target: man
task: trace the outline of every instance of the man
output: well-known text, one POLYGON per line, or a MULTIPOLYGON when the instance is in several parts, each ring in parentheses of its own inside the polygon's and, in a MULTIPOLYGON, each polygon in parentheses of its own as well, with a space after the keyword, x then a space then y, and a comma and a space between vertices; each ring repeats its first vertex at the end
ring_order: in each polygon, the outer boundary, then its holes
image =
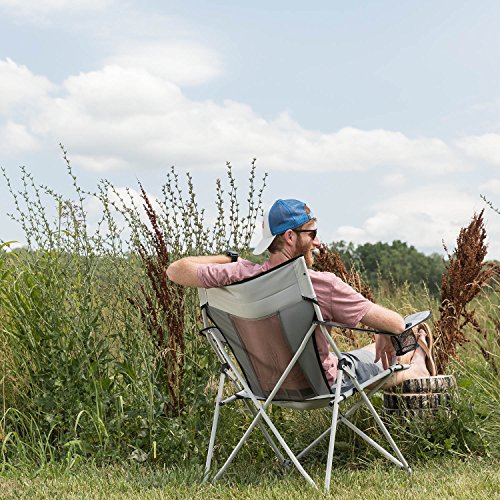
MULTIPOLYGON (((268 250, 271 257, 262 265, 238 258, 236 254, 228 251, 226 255, 186 257, 171 264, 166 271, 169 279, 181 285, 207 288, 224 286, 259 274, 301 254, 310 268, 313 262, 313 251, 320 246, 315 218, 305 203, 294 199, 278 199, 264 215, 263 237, 254 250, 254 254, 258 255, 268 250)), ((360 322, 371 328, 398 334, 404 331, 405 325, 403 318, 397 313, 369 301, 332 273, 309 270, 310 277, 324 320, 342 323, 353 327, 360 322)), ((390 337, 377 334, 375 343, 346 354, 361 381, 375 375, 390 365, 395 353, 390 337)), ((394 385, 410 378, 428 377, 435 374, 434 362, 426 341, 426 335, 430 335, 428 328, 422 327, 417 333, 419 349, 400 358, 400 363, 408 363, 412 366, 405 371, 394 374, 385 385, 394 385)), ((318 328, 315 333, 318 350, 327 379, 332 386, 337 376, 337 358, 330 352, 328 343, 318 328)))

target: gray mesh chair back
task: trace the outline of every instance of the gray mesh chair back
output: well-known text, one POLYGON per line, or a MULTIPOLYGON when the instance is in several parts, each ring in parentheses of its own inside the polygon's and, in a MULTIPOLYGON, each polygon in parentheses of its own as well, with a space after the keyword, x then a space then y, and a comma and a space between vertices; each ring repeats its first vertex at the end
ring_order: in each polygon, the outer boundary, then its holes
MULTIPOLYGON (((314 304, 315 297, 303 259, 297 259, 284 265, 274 268, 256 279, 251 279, 225 287, 203 290, 202 304, 208 316, 217 327, 228 344, 242 371, 253 393, 260 398, 267 398, 299 348, 306 334, 310 330, 316 315, 314 304)), ((300 356, 275 396, 274 400, 291 401, 299 401, 330 393, 316 347, 314 334, 311 334, 300 356)))

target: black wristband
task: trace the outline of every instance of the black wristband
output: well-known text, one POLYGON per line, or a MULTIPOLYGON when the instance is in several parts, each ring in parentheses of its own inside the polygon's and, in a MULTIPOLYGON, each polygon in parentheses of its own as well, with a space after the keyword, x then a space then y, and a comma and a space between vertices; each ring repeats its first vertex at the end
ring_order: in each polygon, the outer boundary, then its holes
POLYGON ((227 250, 225 253, 225 255, 231 258, 231 262, 237 262, 238 258, 238 252, 233 251, 231 250, 227 250))

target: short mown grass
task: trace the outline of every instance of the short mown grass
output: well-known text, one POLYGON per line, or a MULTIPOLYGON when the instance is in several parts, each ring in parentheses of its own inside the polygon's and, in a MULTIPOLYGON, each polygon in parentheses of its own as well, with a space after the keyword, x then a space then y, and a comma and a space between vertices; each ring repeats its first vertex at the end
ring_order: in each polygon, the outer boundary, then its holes
MULTIPOLYGON (((320 491, 313 490, 294 470, 286 470, 277 474, 275 469, 270 470, 260 467, 253 468, 250 472, 241 466, 232 470, 225 478, 214 484, 200 483, 201 469, 185 468, 166 469, 159 467, 130 464, 99 467, 87 464, 69 472, 55 465, 45 468, 37 473, 25 471, 10 471, 0 478, 0 497, 7 498, 168 498, 212 499, 245 498, 321 498, 324 469, 319 466, 314 470, 313 477, 320 487, 320 491)), ((463 461, 455 457, 416 463, 412 477, 382 460, 377 460, 361 468, 340 467, 334 469, 331 489, 326 498, 440 498, 498 498, 500 494, 499 462, 477 458, 463 461)))

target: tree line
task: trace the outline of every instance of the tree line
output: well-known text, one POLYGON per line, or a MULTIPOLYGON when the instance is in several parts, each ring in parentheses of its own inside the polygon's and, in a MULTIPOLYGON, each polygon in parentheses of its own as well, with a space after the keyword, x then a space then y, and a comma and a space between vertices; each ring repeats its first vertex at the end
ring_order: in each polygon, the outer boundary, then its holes
POLYGON ((396 239, 391 243, 378 242, 355 245, 351 242, 340 241, 331 243, 328 249, 338 252, 348 269, 354 266, 373 289, 377 289, 382 284, 393 284, 397 286, 407 282, 414 286, 420 286, 425 285, 431 294, 438 295, 445 266, 445 262, 443 256, 437 253, 426 255, 407 243, 396 239))

